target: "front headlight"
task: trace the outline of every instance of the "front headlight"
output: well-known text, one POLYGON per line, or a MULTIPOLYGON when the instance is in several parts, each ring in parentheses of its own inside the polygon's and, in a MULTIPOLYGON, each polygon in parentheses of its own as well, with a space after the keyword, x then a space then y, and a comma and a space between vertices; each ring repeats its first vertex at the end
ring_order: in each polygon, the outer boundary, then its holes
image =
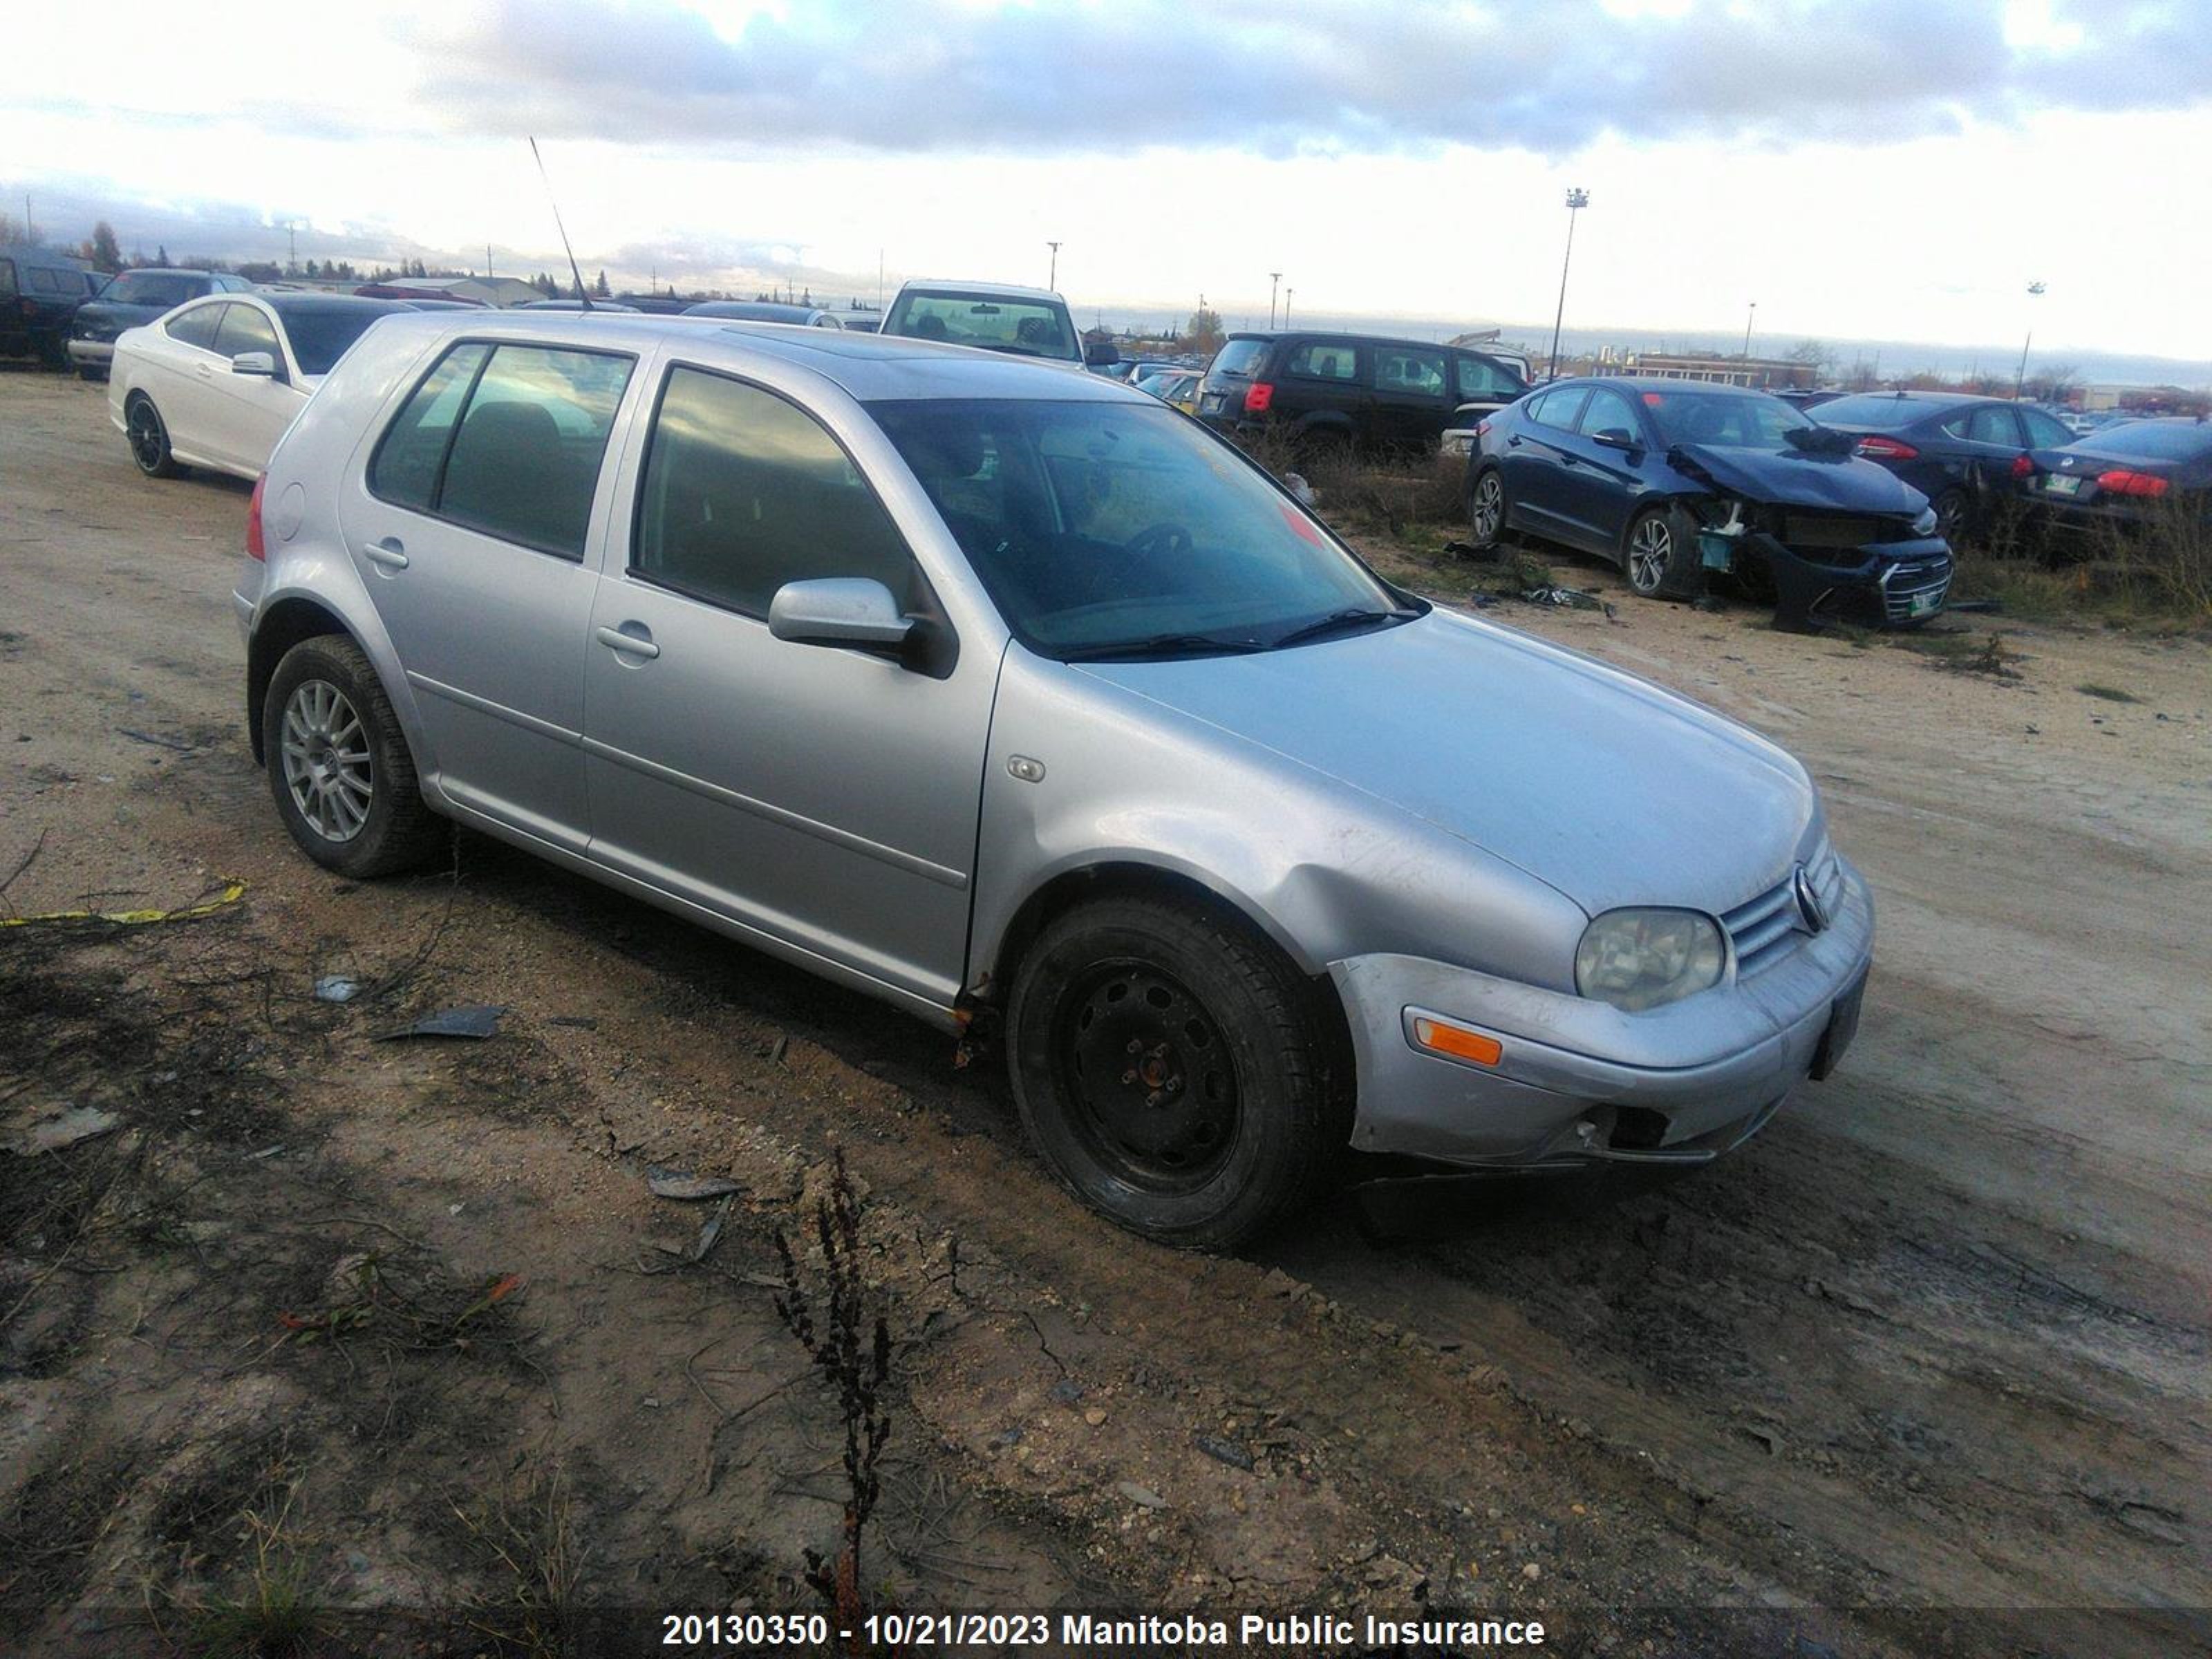
POLYGON ((1591 921, 1576 952, 1576 978, 1580 994, 1635 1012, 1668 1003, 1717 984, 1725 969, 1726 951, 1718 925, 1707 916, 1683 909, 1632 908, 1609 912, 1591 921))
POLYGON ((1940 520, 1935 508, 1930 505, 1913 521, 1912 529, 1915 535, 1923 538, 1933 536, 1936 533, 1940 520))

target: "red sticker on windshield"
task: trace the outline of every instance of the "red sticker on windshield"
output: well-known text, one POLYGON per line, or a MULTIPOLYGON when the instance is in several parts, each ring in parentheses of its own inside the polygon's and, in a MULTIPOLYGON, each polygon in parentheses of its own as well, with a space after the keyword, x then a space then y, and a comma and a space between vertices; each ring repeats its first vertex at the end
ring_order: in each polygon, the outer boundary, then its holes
POLYGON ((1641 395, 1643 402, 1648 406, 1657 406, 1664 401, 1664 395, 1657 392, 1646 392, 1641 395))
POLYGON ((1325 540, 1309 520, 1289 505, 1278 504, 1286 525, 1297 534, 1317 546, 1327 546, 1325 540))

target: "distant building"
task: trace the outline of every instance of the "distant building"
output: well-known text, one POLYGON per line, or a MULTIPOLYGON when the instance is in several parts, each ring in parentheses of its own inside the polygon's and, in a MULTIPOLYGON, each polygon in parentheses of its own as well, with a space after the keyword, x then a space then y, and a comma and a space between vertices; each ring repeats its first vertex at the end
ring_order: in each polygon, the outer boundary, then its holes
POLYGON ((1708 353, 1628 353, 1620 361, 1625 374, 1730 385, 1764 390, 1811 389, 1817 382, 1817 368, 1814 364, 1793 359, 1769 359, 1708 353))

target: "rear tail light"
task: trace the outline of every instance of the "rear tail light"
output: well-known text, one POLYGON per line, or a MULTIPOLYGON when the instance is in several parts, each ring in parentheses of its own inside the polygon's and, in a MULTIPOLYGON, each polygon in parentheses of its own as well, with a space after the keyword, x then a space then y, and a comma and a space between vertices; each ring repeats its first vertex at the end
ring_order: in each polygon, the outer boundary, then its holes
POLYGON ((1243 412, 1253 415, 1264 414, 1270 409, 1274 388, 1271 382, 1255 381, 1248 388, 1243 403, 1243 412))
POLYGON ((1918 459, 1919 453, 1916 447, 1900 440, 1881 435, 1869 435, 1860 439, 1856 447, 1857 454, 1870 459, 1893 460, 1910 460, 1918 459))
POLYGON ((2015 479, 2027 479, 2035 472, 2035 466, 2031 456, 2024 453, 2016 457, 2010 468, 2011 476, 2015 479))
POLYGON ((2126 469, 2117 469, 2100 473, 2096 480, 2100 489, 2108 493, 2124 495, 2149 497, 2163 496, 2169 491, 2169 480, 2163 476, 2151 475, 2126 469))
POLYGON ((265 562, 265 544, 263 524, 263 506, 267 476, 264 472, 257 478, 250 498, 245 538, 245 550, 250 558, 265 562))

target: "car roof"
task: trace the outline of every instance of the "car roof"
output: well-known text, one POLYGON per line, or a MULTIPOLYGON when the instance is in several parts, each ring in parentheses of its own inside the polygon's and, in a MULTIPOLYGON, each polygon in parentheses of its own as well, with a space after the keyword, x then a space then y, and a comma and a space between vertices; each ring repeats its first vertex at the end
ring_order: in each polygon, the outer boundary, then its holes
POLYGON ((1674 379, 1657 375, 1566 377, 1531 389, 1538 393, 1556 386, 1606 386, 1632 394, 1662 392, 1669 396, 1754 395, 1772 398, 1775 394, 1762 388, 1741 386, 1724 383, 1674 379))
POLYGON ((1149 408, 1154 400, 1103 375, 1071 374, 1064 364, 908 337, 781 323, 679 316, 510 311, 440 314, 397 310, 379 329, 414 331, 435 338, 521 339, 587 349, 622 348, 641 352, 673 337, 701 362, 740 372, 769 360, 804 371, 859 401, 955 398, 1030 398, 1059 401, 1122 401, 1149 408))
POLYGON ((1454 346, 1434 341, 1389 336, 1350 330, 1296 329, 1231 331, 1225 339, 1257 339, 1266 341, 1290 341, 1305 339, 1356 342, 1364 343, 1418 348, 1424 349, 1478 356, 1490 356, 1480 347, 1454 346))
POLYGON ((441 318, 460 314, 441 309, 435 313, 416 310, 410 301, 319 292, 297 291, 227 295, 228 299, 255 298, 282 315, 315 313, 438 316, 441 318))
POLYGON ((981 295, 1064 304, 1061 295, 1050 289, 991 282, 958 279, 912 278, 902 283, 901 295, 909 290, 939 290, 965 295, 981 295))

